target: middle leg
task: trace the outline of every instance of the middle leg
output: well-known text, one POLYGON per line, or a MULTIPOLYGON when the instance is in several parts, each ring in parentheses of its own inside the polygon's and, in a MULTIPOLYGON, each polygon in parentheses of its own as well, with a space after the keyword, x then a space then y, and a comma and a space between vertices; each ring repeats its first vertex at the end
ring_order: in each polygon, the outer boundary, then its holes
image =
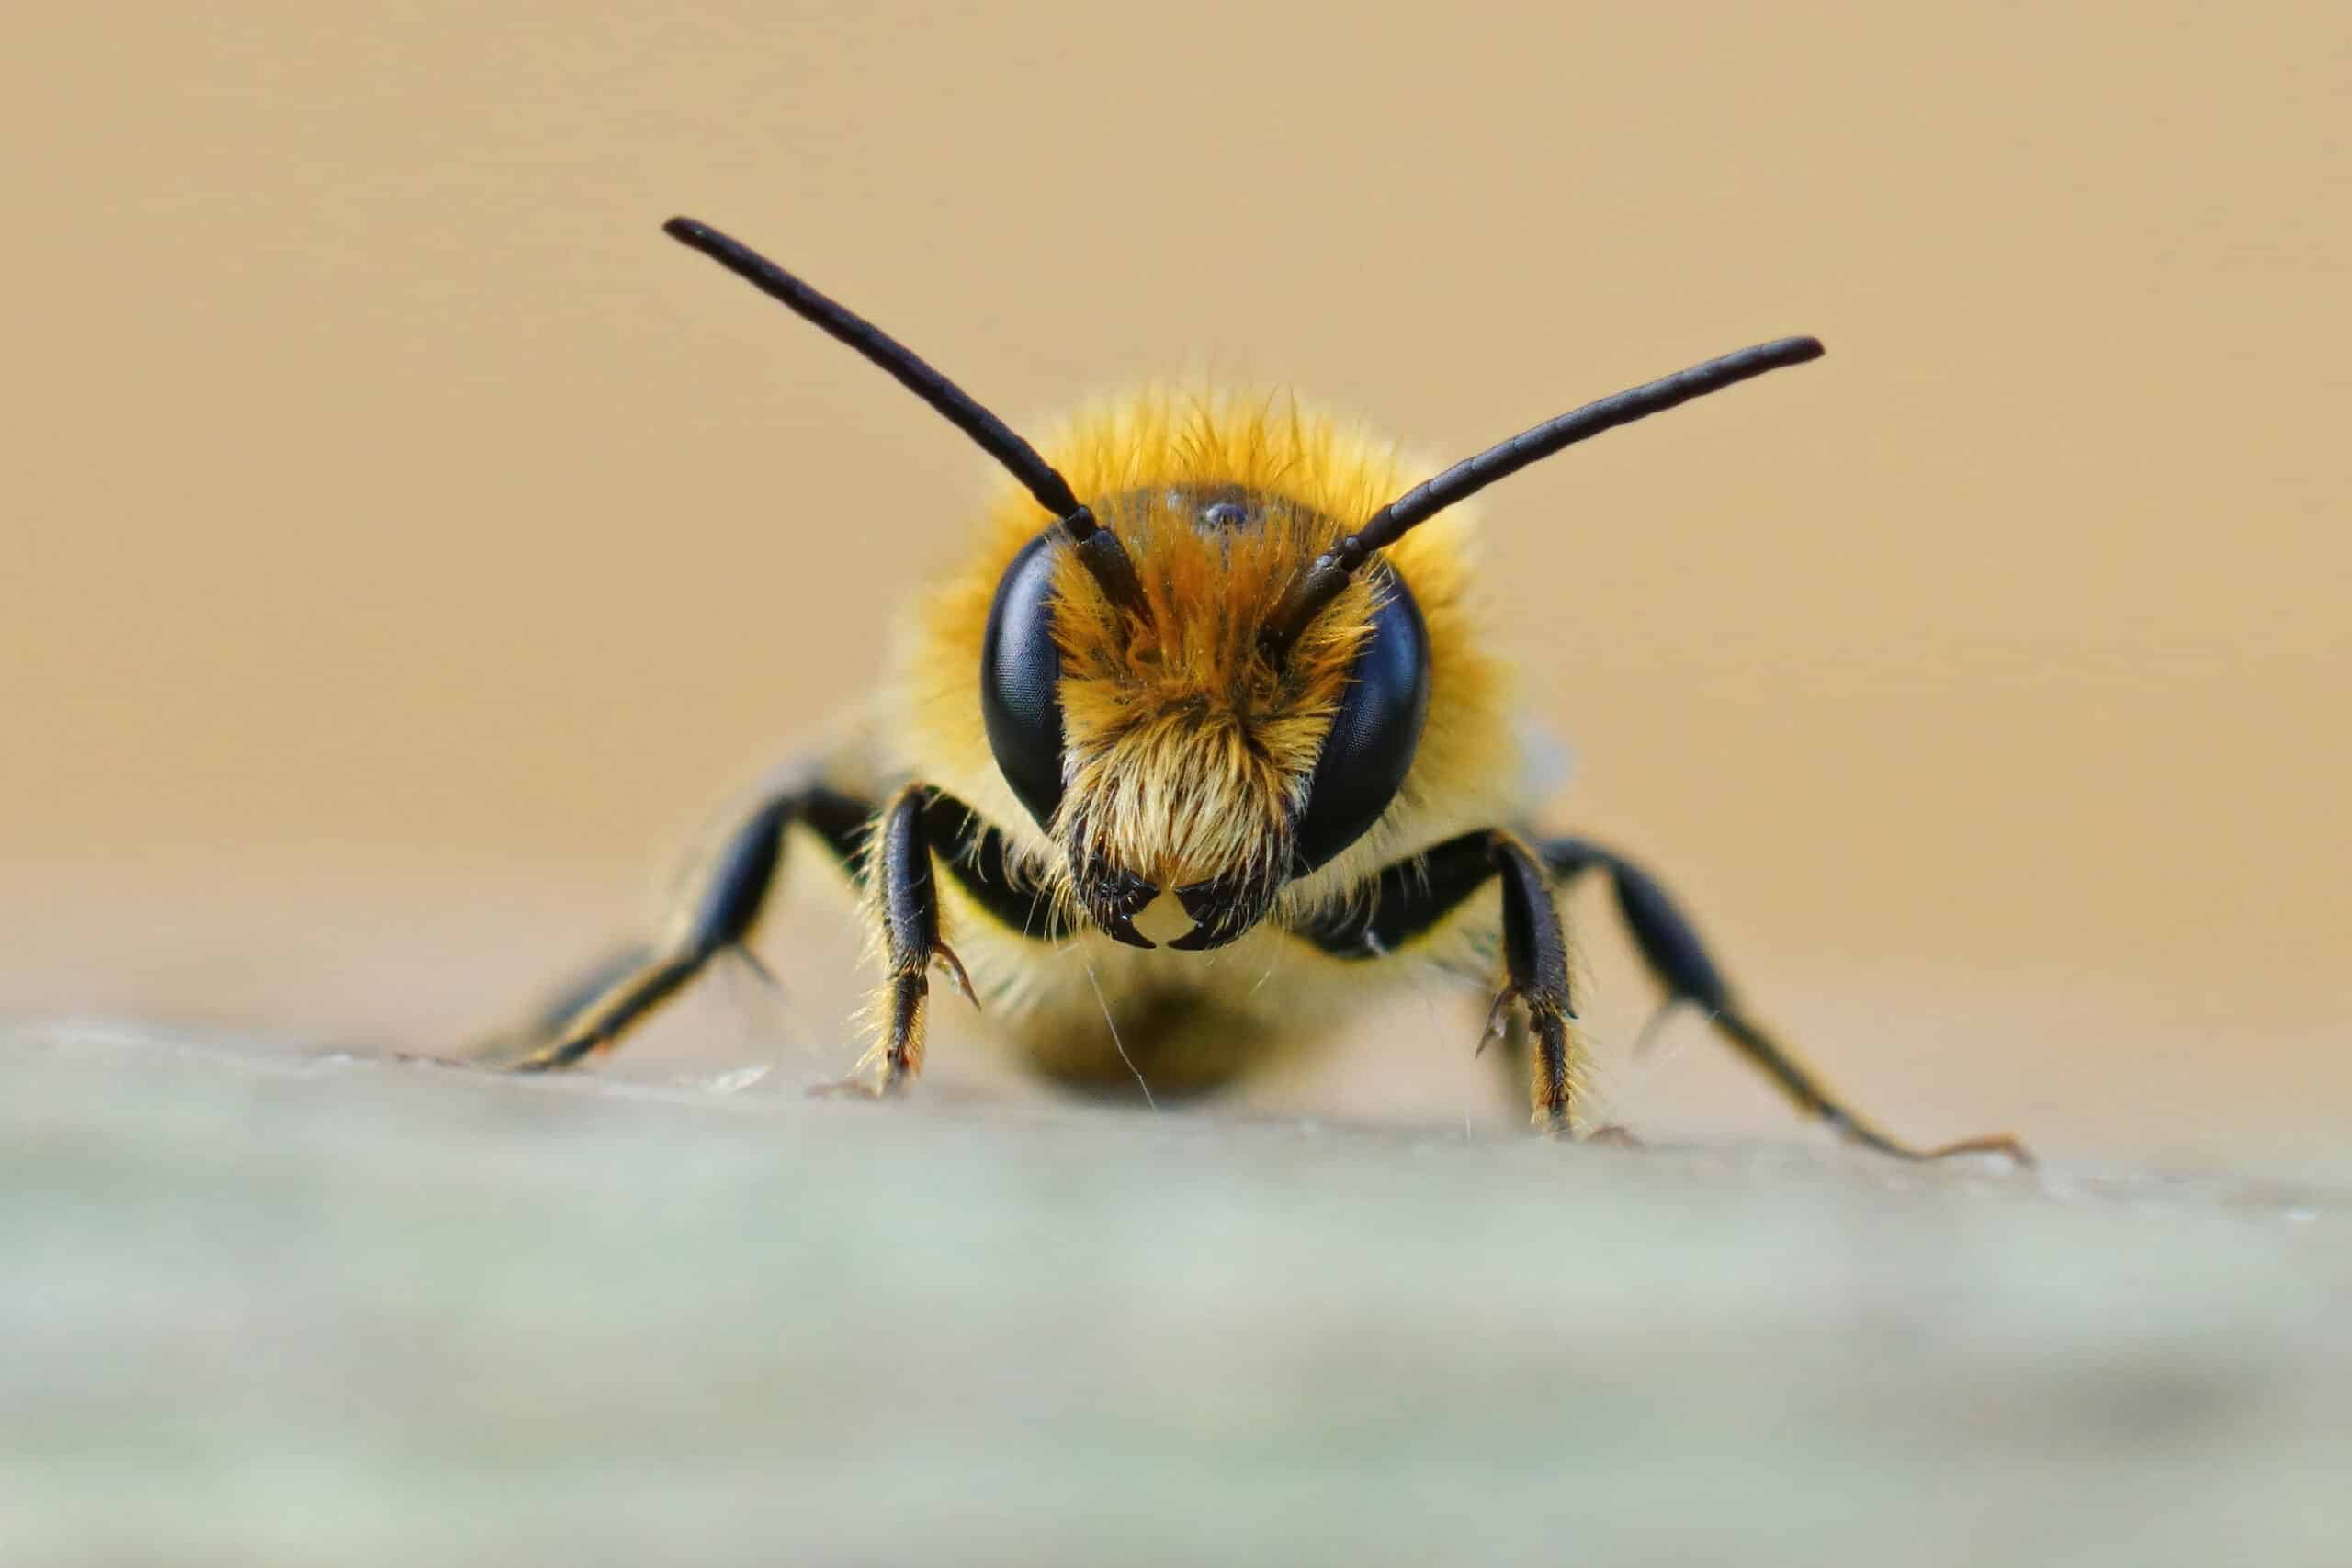
POLYGON ((805 784, 764 794, 720 835, 693 872, 661 938, 626 948, 560 987, 557 997, 519 1033, 494 1037, 469 1054, 521 1073, 565 1070, 608 1051, 722 955, 745 948, 776 883, 786 834, 799 825, 813 829, 854 874, 873 807, 865 802, 818 785, 805 784))

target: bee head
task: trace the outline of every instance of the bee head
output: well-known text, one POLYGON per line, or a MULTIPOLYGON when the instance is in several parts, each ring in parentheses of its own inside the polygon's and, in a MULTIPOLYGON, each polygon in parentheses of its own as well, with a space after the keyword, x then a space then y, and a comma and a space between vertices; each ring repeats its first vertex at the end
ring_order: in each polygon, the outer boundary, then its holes
POLYGON ((1015 557, 999 581, 985 636, 981 676, 983 715, 1000 770, 1064 855, 1076 897, 1091 919, 1123 942, 1149 946, 1132 919, 1163 892, 1172 893, 1193 925, 1170 945, 1193 951, 1225 945, 1260 922, 1286 882, 1325 864, 1376 822, 1408 773, 1428 709, 1429 635, 1404 580, 1384 568, 1362 575, 1285 649, 1269 647, 1268 631, 1307 565, 1345 534, 1342 525, 1302 501, 1231 482, 1177 482, 1130 490, 1100 506, 1100 516, 1134 564, 1137 598, 1123 605, 1100 590, 1057 529, 1041 534, 1015 557))

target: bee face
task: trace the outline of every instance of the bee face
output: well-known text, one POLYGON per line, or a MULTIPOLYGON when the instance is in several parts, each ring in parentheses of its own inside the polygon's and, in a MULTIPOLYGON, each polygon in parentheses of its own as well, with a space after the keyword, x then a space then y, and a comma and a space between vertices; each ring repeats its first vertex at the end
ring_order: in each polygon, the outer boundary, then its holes
POLYGON ((1345 532, 1334 519, 1279 495, 1238 485, 1174 485, 1128 492, 1097 504, 1099 521, 1117 536, 1135 566, 1141 603, 1114 606, 1076 562, 1060 529, 1047 529, 1019 552, 999 580, 984 637, 979 682, 989 742, 1006 782, 1060 851, 1079 907, 1112 936, 1150 947, 1133 918, 1166 890, 1173 893, 1193 927, 1169 945, 1192 952, 1225 945, 1259 924, 1287 881, 1321 866, 1363 835, 1387 807, 1409 769, 1428 710, 1429 637, 1419 609, 1402 581, 1384 569, 1370 573, 1279 658, 1262 646, 1268 621, 1307 563, 1345 532))

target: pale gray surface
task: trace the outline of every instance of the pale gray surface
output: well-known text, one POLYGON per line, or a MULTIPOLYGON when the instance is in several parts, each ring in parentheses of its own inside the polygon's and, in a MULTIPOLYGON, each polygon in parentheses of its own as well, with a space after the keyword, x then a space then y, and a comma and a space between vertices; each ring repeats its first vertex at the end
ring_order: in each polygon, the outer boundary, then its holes
POLYGON ((804 1100, 794 1089, 506 1080, 434 1065, 288 1056, 89 1025, 1 1030, 0 1562, 2346 1562, 2352 1544, 2352 1202, 2343 1190, 2286 1183, 1902 1168, 1817 1151, 1565 1149, 1485 1130, 1396 1130, 922 1100, 888 1107, 804 1100))

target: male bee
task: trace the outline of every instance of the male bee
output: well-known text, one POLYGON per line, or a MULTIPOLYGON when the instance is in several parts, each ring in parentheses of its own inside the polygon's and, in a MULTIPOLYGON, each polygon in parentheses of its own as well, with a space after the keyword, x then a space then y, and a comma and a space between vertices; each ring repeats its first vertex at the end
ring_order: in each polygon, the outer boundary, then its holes
POLYGON ((1388 446, 1289 400, 1147 392, 1080 418, 1046 455, 900 343, 770 261, 699 222, 677 218, 665 230, 888 372, 1009 474, 964 565, 904 616, 892 677, 862 716, 821 753, 771 778, 732 814, 693 864, 665 932, 595 968, 492 1054, 523 1071, 566 1068, 608 1048, 724 953, 743 951, 794 841, 833 860, 863 896, 880 976, 857 1086, 899 1091, 922 1071, 933 973, 948 977, 1043 1075, 1069 1086, 1170 1095, 1220 1087, 1378 994, 1434 970, 1486 976, 1488 1039, 1507 1035, 1524 1055, 1536 1125, 1572 1135, 1588 1130, 1570 949, 1555 895, 1580 875, 1600 875, 1669 1004, 1693 1007, 1801 1108, 1870 1147, 1910 1158, 2020 1147, 2003 1135, 1917 1150, 1856 1113, 1749 1015, 1662 884, 1622 853, 1587 838, 1541 834, 1502 671, 1469 601, 1463 502, 1496 481, 1585 438, 1824 353, 1809 336, 1759 344, 1572 411, 1416 484, 1388 446))

